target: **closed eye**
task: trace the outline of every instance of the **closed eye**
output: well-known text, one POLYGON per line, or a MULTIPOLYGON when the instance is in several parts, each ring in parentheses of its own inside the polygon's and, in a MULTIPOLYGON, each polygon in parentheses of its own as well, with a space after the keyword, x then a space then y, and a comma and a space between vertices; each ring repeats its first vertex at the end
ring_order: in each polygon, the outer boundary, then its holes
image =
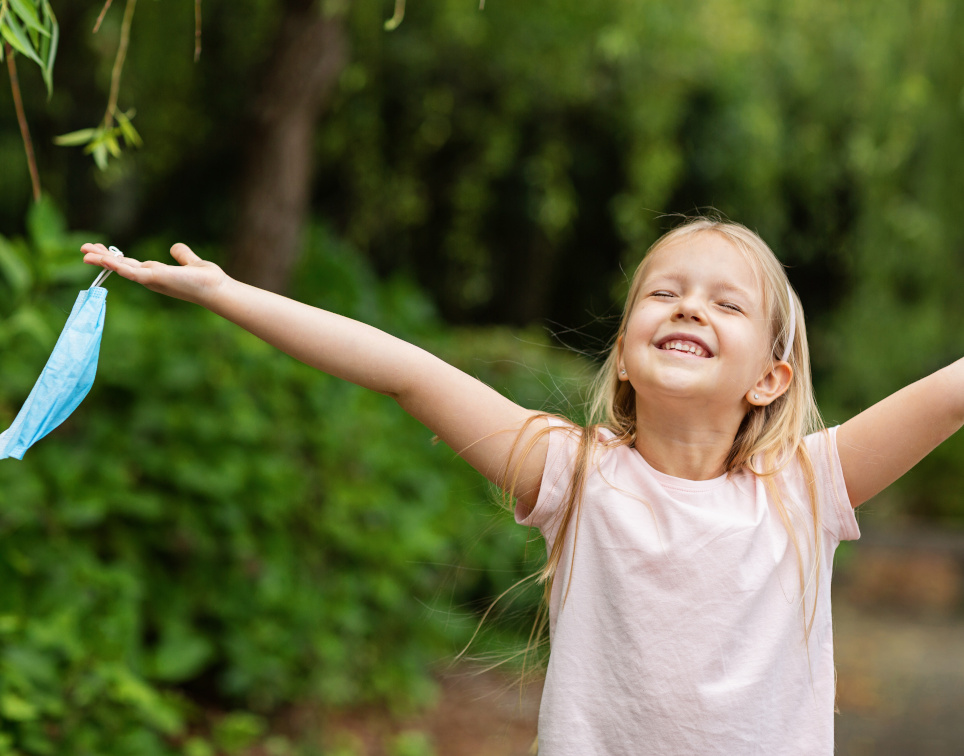
POLYGON ((661 297, 670 298, 676 296, 673 292, 666 290, 657 290, 652 292, 651 292, 650 296, 657 297, 661 297))
POLYGON ((741 307, 731 302, 718 302, 719 306, 723 308, 731 310, 740 313, 744 313, 741 307))

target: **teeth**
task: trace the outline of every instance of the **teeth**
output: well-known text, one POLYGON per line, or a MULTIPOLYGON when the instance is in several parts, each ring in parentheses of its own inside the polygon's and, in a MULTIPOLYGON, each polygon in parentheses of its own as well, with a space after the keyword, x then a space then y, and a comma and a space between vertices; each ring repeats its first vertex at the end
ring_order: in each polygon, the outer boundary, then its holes
POLYGON ((686 342, 678 340, 675 340, 665 343, 662 348, 666 350, 673 350, 687 352, 695 355, 701 357, 705 355, 705 351, 699 346, 690 342, 686 342))

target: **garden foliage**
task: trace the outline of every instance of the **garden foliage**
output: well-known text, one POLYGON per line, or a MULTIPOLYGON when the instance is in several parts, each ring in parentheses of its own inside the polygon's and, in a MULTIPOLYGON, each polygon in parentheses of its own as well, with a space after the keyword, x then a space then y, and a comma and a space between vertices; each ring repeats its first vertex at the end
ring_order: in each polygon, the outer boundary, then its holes
MULTIPOLYGON (((445 662, 467 641, 486 602, 531 570, 541 547, 526 545, 526 530, 510 526, 482 479, 388 399, 312 371, 200 308, 163 299, 115 276, 109 279, 108 312, 96 388, 68 422, 18 460, 0 462, 0 754, 161 754, 178 752, 189 730, 205 723, 191 700, 265 713, 300 699, 342 705, 388 700, 404 708, 431 698, 430 668, 445 662)), ((444 334, 428 301, 404 278, 378 283, 358 257, 319 229, 312 236, 301 277, 318 301, 439 351, 526 403, 567 400, 563 388, 581 368, 579 362, 498 331, 444 334)), ((9 424, 40 368, 60 318, 36 310, 47 331, 15 331, 16 313, 35 306, 25 300, 0 325, 5 337, 0 419, 9 424)), ((62 256, 33 282, 46 299, 62 297, 60 277, 89 280, 96 271, 79 264, 75 246, 71 262, 62 256)), ((16 253, 29 245, 6 242, 4 249, 28 266, 33 258, 16 253)), ((163 250, 147 247, 138 254, 160 257, 163 250)))

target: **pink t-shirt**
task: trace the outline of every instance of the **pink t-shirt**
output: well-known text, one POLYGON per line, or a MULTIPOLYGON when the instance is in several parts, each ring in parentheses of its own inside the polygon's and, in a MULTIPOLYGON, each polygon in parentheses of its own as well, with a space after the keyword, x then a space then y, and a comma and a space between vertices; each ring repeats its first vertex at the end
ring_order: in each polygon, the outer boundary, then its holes
MULTIPOLYGON (((805 439, 815 470, 822 525, 817 614, 806 646, 797 553, 764 482, 747 471, 700 482, 677 479, 654 470, 632 447, 598 448, 585 487, 573 563, 575 519, 569 529, 550 599, 551 650, 539 721, 539 756, 608 756, 654 754, 662 756, 831 755, 834 749, 834 676, 830 588, 833 553, 841 540, 859 538, 858 526, 846 492, 833 429, 805 439)), ((549 453, 538 500, 531 513, 516 510, 517 521, 540 529, 551 549, 569 484, 578 431, 562 426, 550 433, 549 453)), ((782 498, 800 530, 799 542, 806 566, 812 565, 812 514, 802 469, 795 460, 778 479, 782 498)), ((813 585, 807 591, 807 619, 813 602, 813 585)))

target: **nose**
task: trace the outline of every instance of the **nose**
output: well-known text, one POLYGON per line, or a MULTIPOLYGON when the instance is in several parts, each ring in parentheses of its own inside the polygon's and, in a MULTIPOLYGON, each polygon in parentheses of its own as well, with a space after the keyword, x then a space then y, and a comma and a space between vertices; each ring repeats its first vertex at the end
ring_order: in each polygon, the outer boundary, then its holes
POLYGON ((677 307, 672 317, 674 321, 682 321, 691 320, 694 322, 701 323, 705 322, 705 314, 702 303, 696 296, 687 296, 680 299, 677 307))

